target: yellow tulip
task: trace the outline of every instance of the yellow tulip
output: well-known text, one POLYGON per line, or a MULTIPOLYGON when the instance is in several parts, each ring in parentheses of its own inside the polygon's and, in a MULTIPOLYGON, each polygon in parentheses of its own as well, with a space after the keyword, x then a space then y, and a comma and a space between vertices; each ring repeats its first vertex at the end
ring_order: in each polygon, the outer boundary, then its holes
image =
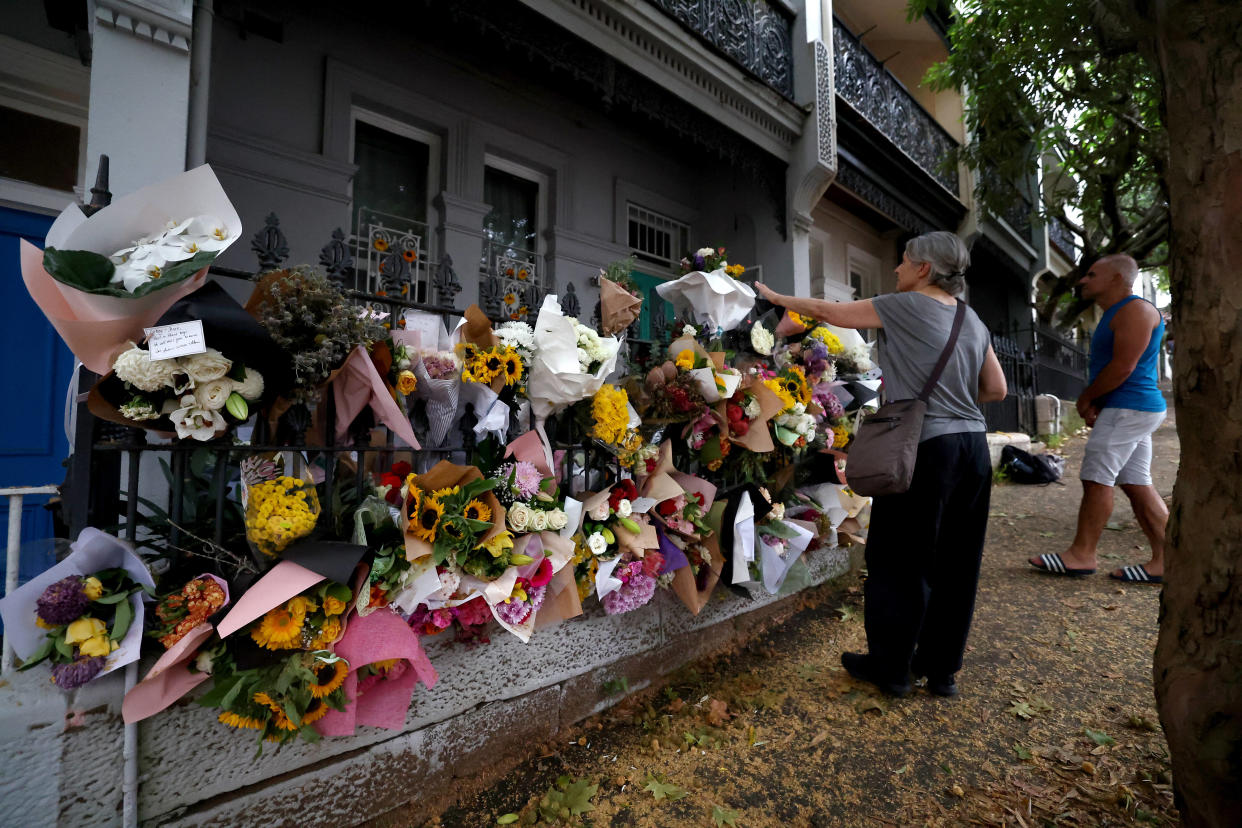
POLYGON ((101 620, 91 617, 83 617, 69 624, 66 633, 66 643, 71 645, 78 644, 94 637, 106 636, 107 630, 105 623, 101 620))

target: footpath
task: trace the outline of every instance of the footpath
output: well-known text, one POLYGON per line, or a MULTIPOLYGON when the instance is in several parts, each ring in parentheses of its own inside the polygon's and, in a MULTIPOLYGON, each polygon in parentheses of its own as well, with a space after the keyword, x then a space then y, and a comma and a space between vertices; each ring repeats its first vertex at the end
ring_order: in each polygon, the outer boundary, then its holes
MULTIPOLYGON (((1068 457, 1064 486, 995 486, 976 615, 957 699, 940 699, 920 690, 900 701, 887 698, 849 677, 840 666, 841 651, 864 650, 861 575, 819 588, 793 617, 739 651, 686 669, 661 688, 636 695, 584 724, 572 739, 561 739, 484 791, 472 793, 428 825, 467 826, 558 824, 652 828, 687 826, 1090 825, 1176 825, 1167 748, 1156 714, 1152 685, 1152 661, 1156 638, 1160 587, 1112 582, 1106 572, 1147 559, 1145 540, 1122 493, 1103 537, 1098 574, 1082 579, 1039 574, 1025 562, 1033 554, 1063 551, 1073 536, 1080 490, 1077 475, 1085 438, 1077 435, 1060 448, 1068 457)), ((1155 435, 1153 475, 1161 495, 1171 496, 1179 450, 1171 416, 1155 435)), ((384 825, 402 825, 394 814, 384 825)))

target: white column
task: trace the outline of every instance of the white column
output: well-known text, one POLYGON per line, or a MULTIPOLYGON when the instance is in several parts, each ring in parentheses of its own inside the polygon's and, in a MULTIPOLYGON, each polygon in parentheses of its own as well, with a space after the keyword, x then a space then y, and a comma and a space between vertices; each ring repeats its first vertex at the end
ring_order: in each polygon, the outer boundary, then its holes
POLYGON ((94 183, 100 153, 110 157, 110 190, 118 196, 185 170, 189 94, 192 0, 93 0, 92 7, 92 58, 90 92, 90 115, 87 131, 87 183, 94 183))

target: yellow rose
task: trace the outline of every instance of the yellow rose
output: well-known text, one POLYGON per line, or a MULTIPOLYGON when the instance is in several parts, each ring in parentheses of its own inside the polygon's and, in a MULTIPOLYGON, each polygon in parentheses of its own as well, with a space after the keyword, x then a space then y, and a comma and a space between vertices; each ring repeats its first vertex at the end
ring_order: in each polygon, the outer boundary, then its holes
POLYGON ((325 615, 330 616, 334 616, 342 614, 346 607, 346 602, 340 600, 331 596, 326 596, 323 605, 325 615))
POLYGON ((91 617, 83 617, 69 624, 66 633, 66 643, 71 645, 78 644, 94 637, 106 635, 107 629, 105 624, 102 620, 91 617))
POLYGON ((84 579, 83 583, 84 589, 84 593, 89 600, 93 601, 98 600, 102 595, 104 589, 100 580, 92 576, 84 579))
POLYGON ((89 656, 106 656, 116 649, 118 645, 103 635, 91 637, 79 645, 79 651, 82 655, 89 656))
POLYGON ((675 361, 676 367, 683 370, 689 370, 693 368, 695 360, 695 354, 693 350, 689 349, 685 349, 679 353, 675 361))
POLYGON ((403 394, 407 395, 413 392, 417 386, 417 379, 413 372, 408 370, 403 370, 398 374, 397 383, 398 390, 403 394))

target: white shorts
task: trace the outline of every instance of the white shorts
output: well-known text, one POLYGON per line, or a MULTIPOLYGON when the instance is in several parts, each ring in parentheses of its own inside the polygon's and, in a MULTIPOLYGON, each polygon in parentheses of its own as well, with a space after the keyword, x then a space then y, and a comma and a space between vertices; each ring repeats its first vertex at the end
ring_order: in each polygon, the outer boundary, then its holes
POLYGON ((1107 485, 1151 485, 1150 466, 1152 451, 1151 435, 1166 417, 1166 412, 1151 412, 1117 408, 1105 408, 1100 413, 1092 429, 1085 449, 1080 474, 1080 479, 1107 485))

